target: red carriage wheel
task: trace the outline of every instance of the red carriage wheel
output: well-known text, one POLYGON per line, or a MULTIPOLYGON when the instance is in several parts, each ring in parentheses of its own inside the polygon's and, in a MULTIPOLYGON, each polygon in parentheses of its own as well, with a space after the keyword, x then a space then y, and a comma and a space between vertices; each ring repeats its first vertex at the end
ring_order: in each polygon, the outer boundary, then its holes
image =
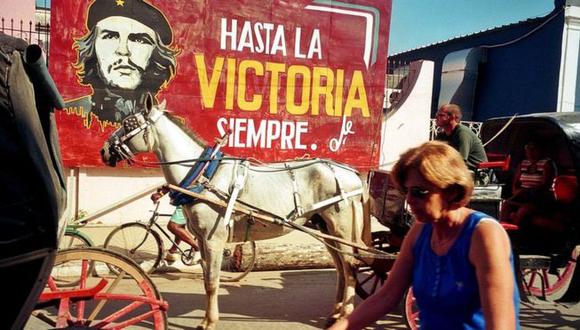
POLYGON ((93 248, 63 250, 58 253, 55 262, 48 284, 41 296, 33 315, 56 328, 86 328, 91 329, 124 328, 132 326, 140 326, 160 330, 167 330, 167 320, 166 311, 169 305, 161 297, 153 282, 141 268, 128 258, 108 250, 93 248), (111 272, 110 268, 118 269, 118 273, 111 272))
MULTIPOLYGON (((559 265, 553 265, 550 267, 549 263, 545 266, 536 266, 537 262, 531 264, 525 260, 520 260, 520 268, 524 293, 534 296, 550 300, 554 300, 562 296, 566 291, 569 285, 575 270, 580 250, 580 246, 576 246, 572 251, 570 258, 559 265)), ((532 256, 532 260, 537 261, 532 256)), ((549 262, 555 262, 554 259, 549 262)), ((525 256, 520 257, 525 259, 525 256)))
POLYGON ((404 311, 403 315, 407 326, 409 329, 414 330, 419 329, 419 311, 413 292, 412 287, 410 287, 406 293, 404 299, 404 311))

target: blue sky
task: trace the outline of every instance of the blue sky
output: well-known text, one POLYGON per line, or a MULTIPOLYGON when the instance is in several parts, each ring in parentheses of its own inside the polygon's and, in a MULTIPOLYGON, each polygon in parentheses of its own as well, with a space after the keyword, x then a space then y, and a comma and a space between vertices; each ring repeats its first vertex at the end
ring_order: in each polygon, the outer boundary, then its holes
MULTIPOLYGON (((505 24, 514 23, 521 20, 545 15, 553 9, 555 0, 393 0, 389 48, 389 55, 461 35, 475 32, 505 24)), ((51 0, 36 0, 36 5, 50 7, 51 0)))
POLYGON ((50 7, 51 0, 36 0, 36 6, 39 7, 46 8, 50 7))
POLYGON ((454 37, 475 32, 494 27, 548 14, 554 7, 554 0, 393 0, 389 47, 389 54, 392 54, 441 41, 454 37))

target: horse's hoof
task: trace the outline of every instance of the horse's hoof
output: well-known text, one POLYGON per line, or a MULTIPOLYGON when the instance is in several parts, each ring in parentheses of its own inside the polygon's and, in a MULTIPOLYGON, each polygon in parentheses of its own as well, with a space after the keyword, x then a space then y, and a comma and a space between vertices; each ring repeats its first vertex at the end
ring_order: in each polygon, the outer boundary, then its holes
POLYGON ((328 318, 327 319, 325 325, 325 329, 330 327, 339 320, 338 319, 337 317, 330 317, 328 318))
POLYGON ((216 328, 215 324, 213 325, 208 325, 204 323, 202 323, 195 328, 197 330, 215 330, 216 328))
POLYGON ((194 329, 199 330, 211 330, 215 329, 215 327, 211 327, 202 325, 199 325, 194 329))

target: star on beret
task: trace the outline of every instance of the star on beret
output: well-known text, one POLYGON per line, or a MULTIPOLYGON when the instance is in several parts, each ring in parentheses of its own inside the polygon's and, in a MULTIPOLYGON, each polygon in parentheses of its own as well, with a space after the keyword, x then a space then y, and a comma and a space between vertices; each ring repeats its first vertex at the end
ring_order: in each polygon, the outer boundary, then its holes
POLYGON ((171 44, 173 37, 171 28, 167 19, 159 9, 145 0, 93 0, 88 10, 87 27, 90 30, 100 21, 106 18, 114 16, 126 17, 142 23, 148 26, 157 32, 163 42, 167 45, 171 44))

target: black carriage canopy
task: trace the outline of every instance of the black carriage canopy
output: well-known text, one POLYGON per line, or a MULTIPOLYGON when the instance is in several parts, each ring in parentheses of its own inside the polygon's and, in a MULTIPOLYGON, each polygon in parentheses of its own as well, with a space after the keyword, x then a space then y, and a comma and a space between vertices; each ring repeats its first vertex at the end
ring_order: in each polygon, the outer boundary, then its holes
POLYGON ((558 174, 562 175, 566 174, 578 176, 580 172, 580 113, 537 113, 528 115, 518 116, 512 121, 512 117, 502 117, 489 119, 483 123, 481 130, 482 141, 486 144, 486 152, 494 154, 511 155, 510 169, 512 173, 524 157, 524 146, 529 140, 540 141, 545 147, 546 155, 556 162, 558 169, 558 174))
MULTIPOLYGON (((557 165, 557 175, 569 175, 580 178, 580 113, 541 113, 512 117, 493 118, 484 122, 481 132, 481 136, 488 153, 504 155, 510 155, 511 159, 509 171, 497 174, 499 181, 504 184, 504 192, 502 197, 509 197, 511 193, 511 187, 512 177, 518 165, 524 157, 524 147, 527 142, 532 141, 540 143, 544 150, 545 156, 552 158, 557 165)), ((580 244, 580 216, 574 211, 571 224, 572 228, 568 228, 565 234, 561 233, 556 239, 566 245, 571 249, 580 244), (564 236, 571 238, 569 241, 564 236)), ((558 300, 565 303, 577 303, 580 299, 580 267, 576 267, 566 294, 558 300)), ((545 247, 550 234, 546 232, 539 237, 533 236, 535 244, 541 247, 545 247)), ((578 194, 574 203, 578 207, 580 198, 578 194)))
POLYGON ((10 299, 10 303, 5 305, 0 316, 0 329, 18 329, 23 327, 43 289, 52 268, 58 245, 58 237, 64 227, 64 223, 59 223, 66 206, 65 180, 61 166, 60 151, 53 109, 63 107, 63 102, 49 74, 39 45, 29 45, 23 40, 0 33, 0 154, 2 158, 0 165, 0 283, 4 284, 3 294, 10 299))

